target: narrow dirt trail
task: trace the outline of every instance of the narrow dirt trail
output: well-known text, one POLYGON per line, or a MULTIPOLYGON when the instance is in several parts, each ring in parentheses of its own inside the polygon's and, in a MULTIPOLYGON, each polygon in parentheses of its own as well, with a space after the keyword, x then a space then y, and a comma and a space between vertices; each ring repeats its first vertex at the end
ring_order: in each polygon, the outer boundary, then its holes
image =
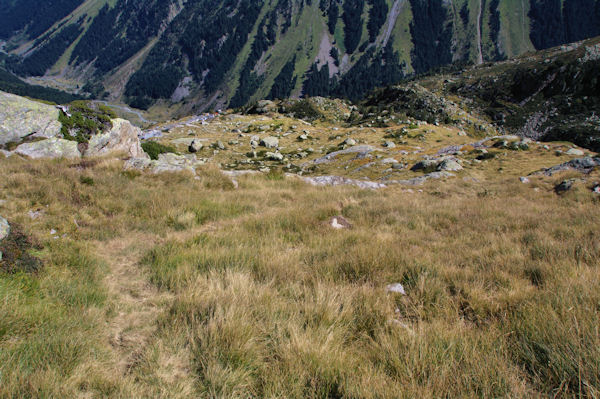
POLYGON ((175 297, 172 293, 160 290, 152 284, 140 264, 142 257, 154 246, 165 241, 157 236, 138 233, 129 233, 128 235, 104 242, 96 242, 96 254, 107 266, 107 272, 103 282, 108 292, 111 310, 107 318, 104 336, 105 346, 109 351, 111 360, 108 366, 126 396, 140 397, 186 398, 195 396, 195 379, 191 364, 189 349, 174 341, 172 336, 165 336, 163 331, 159 330, 159 320, 171 307, 175 297))
POLYGON ((143 255, 145 248, 152 242, 142 237, 128 238, 121 237, 98 245, 97 255, 108 265, 108 272, 104 280, 111 301, 114 307, 114 317, 108 321, 107 338, 115 353, 117 370, 125 376, 139 359, 144 349, 149 343, 156 328, 156 322, 161 313, 167 308, 174 298, 169 292, 161 292, 149 282, 139 266, 139 262, 143 255))

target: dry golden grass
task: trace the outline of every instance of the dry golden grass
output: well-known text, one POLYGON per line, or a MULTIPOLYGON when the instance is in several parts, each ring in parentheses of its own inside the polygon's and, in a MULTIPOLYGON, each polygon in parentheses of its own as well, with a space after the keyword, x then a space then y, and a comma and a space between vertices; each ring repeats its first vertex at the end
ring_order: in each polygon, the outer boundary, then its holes
POLYGON ((554 184, 569 175, 533 179, 527 186, 515 178, 537 163, 523 155, 521 170, 503 159, 490 161, 477 172, 481 183, 461 179, 425 184, 422 194, 394 187, 379 191, 366 191, 348 187, 314 188, 292 178, 240 177, 238 190, 215 169, 207 168, 196 181, 183 174, 155 176, 123 171, 121 162, 104 159, 92 165, 63 161, 30 161, 0 158, 2 214, 41 242, 44 249, 35 254, 46 262, 39 274, 0 275, 0 397, 267 397, 271 398, 522 397, 598 397, 600 393, 600 272, 599 200, 583 182, 561 197, 552 192, 554 184), (330 217, 341 214, 353 224, 352 230, 334 230, 326 224, 330 217), (386 284, 403 283, 407 296, 386 293, 386 284), (136 345, 114 345, 115 331, 136 345), (43 216, 31 221, 27 212, 40 209, 43 216), (502 174, 494 162, 505 162, 502 174))

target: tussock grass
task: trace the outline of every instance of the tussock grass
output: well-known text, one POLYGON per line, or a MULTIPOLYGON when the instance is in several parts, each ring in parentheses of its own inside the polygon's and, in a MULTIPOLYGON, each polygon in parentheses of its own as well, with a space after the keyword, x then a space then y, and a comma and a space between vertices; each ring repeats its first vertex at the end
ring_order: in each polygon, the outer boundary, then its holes
POLYGON ((37 255, 45 262, 39 274, 0 274, 0 397, 276 397, 285 398, 488 397, 598 397, 600 393, 600 334, 597 323, 600 306, 600 244, 598 200, 583 183, 559 197, 551 189, 563 176, 533 179, 531 185, 522 185, 515 177, 502 174, 481 184, 457 180, 426 185, 423 192, 405 192, 399 187, 375 192, 346 187, 314 188, 287 176, 240 176, 238 189, 213 169, 202 171, 200 181, 180 175, 123 174, 121 162, 104 160, 83 169, 64 161, 26 161, 0 159, 3 176, 0 192, 8 201, 0 211, 39 240, 43 248, 37 255), (139 264, 152 284, 170 295, 150 340, 140 350, 127 375, 116 373, 111 349, 102 328, 114 315, 115 304, 101 282, 108 269, 97 255, 97 244, 121 237, 141 237, 134 245, 145 254, 139 264), (342 215, 353 223, 352 230, 332 230, 326 223, 334 215, 342 215), (398 282, 404 285, 407 296, 386 293, 385 285, 398 282), (31 209, 43 209, 43 216, 32 221, 26 214, 31 209), (49 229, 56 229, 60 238, 52 238, 49 229))

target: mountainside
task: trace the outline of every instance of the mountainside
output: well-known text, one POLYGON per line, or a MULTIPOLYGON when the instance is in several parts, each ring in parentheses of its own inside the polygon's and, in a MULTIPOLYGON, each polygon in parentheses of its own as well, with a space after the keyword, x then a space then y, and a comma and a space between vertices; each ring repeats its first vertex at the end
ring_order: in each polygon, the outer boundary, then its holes
POLYGON ((126 1, 122 0, 63 0, 39 6, 28 0, 14 0, 0 4, 0 37, 3 49, 11 55, 4 60, 7 67, 30 82, 127 103, 138 108, 171 106, 169 114, 187 114, 207 108, 243 105, 256 99, 296 97, 303 95, 332 95, 357 99, 373 88, 394 83, 407 75, 425 72, 449 63, 478 63, 499 60, 529 51, 600 35, 600 1, 596 0, 478 0, 273 0, 269 1, 155 0, 126 1))

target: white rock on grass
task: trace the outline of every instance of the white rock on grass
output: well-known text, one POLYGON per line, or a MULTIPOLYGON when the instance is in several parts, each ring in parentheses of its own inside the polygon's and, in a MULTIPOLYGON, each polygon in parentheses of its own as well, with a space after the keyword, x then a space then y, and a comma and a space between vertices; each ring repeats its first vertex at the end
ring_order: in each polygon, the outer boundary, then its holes
POLYGON ((407 295, 406 294, 405 290, 402 284, 398 283, 393 283, 395 284, 390 284, 386 286, 386 288, 387 292, 396 293, 403 295, 407 295))
POLYGON ((577 156, 582 156, 586 154, 581 150, 576 148, 575 148, 570 148, 566 153, 566 155, 577 156))
POLYGON ((333 217, 330 221, 330 225, 335 229, 348 229, 352 227, 352 225, 342 216, 335 216, 337 217, 333 217))
POLYGON ((7 220, 2 217, 0 217, 0 242, 10 234, 10 226, 7 220))

